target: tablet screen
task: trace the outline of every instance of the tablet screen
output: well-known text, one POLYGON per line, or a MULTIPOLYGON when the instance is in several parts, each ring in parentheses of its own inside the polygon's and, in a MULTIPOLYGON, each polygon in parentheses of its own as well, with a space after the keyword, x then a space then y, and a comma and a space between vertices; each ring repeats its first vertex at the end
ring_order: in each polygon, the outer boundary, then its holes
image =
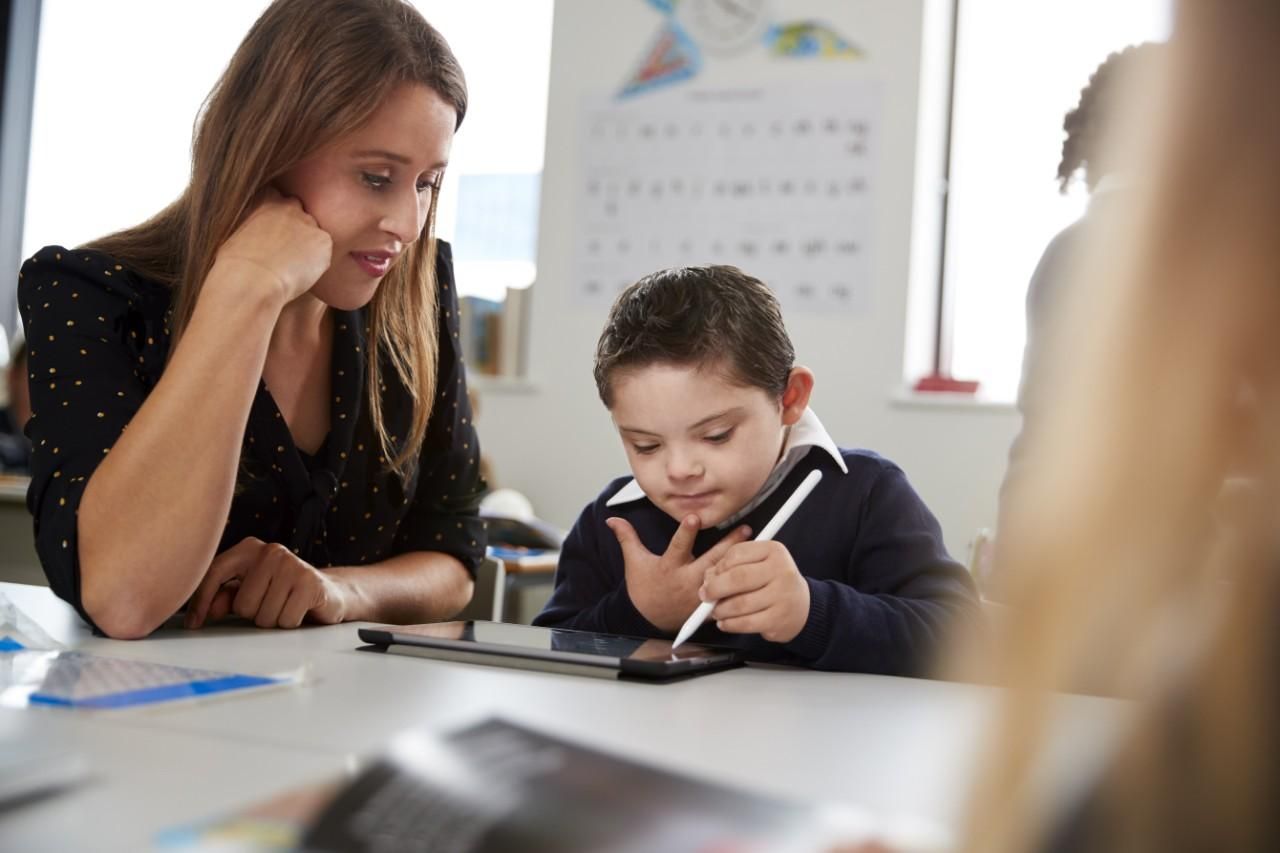
POLYGON ((503 646, 534 651, 559 652, 623 660, 654 662, 694 661, 722 657, 727 651, 686 643, 673 651, 669 639, 645 639, 574 630, 482 621, 438 623, 395 627, 390 633, 399 636, 409 635, 490 646, 503 646))

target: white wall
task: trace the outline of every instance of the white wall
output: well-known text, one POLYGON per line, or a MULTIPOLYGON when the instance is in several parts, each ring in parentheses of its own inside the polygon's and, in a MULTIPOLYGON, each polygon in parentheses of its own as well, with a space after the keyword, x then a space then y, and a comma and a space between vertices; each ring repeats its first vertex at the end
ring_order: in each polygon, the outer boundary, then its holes
MULTIPOLYGON (((942 523, 948 546, 962 560, 974 529, 995 523, 995 501, 1008 446, 1016 432, 1017 416, 1007 408, 923 405, 894 401, 902 396, 909 290, 914 305, 928 304, 927 291, 934 286, 929 250, 917 247, 916 281, 911 286, 913 213, 926 226, 937 218, 918 207, 935 196, 916 188, 918 107, 927 2, 931 16, 949 4, 928 0, 791 0, 783 5, 788 18, 821 18, 872 50, 869 68, 884 85, 870 310, 847 316, 793 315, 786 318, 801 362, 813 368, 818 378, 813 404, 839 444, 872 448, 901 464, 942 523)), ((627 472, 625 458, 607 413, 596 397, 591 371, 594 346, 606 312, 575 303, 569 290, 575 221, 579 99, 585 94, 616 90, 656 29, 654 12, 640 0, 557 0, 555 15, 538 257, 538 280, 534 288, 529 389, 484 389, 478 425, 501 484, 525 492, 543 517, 567 527, 610 478, 627 472)), ((930 318, 915 311, 911 346, 918 351, 930 318)), ((939 152, 935 144, 924 146, 926 180, 939 152)), ((931 17, 929 56, 944 40, 931 17)), ((761 63, 761 69, 776 73, 776 64, 761 63)))

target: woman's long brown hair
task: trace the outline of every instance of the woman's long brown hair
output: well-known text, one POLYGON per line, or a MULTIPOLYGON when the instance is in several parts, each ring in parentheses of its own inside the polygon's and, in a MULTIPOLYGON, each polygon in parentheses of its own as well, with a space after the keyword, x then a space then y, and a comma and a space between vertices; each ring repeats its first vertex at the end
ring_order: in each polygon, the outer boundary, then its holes
POLYGON ((1000 534, 1004 576, 1018 580, 1010 601, 1008 633, 999 645, 999 675, 1012 686, 978 785, 963 849, 985 853, 1038 849, 1067 829, 1072 803, 1045 788, 1041 770, 1054 690, 1080 688, 1132 697, 1134 716, 1093 791, 1087 822, 1073 829, 1085 850, 1275 850, 1280 708, 1280 521, 1280 336, 1280 97, 1280 6, 1272 0, 1184 0, 1179 4, 1168 66, 1155 90, 1137 93, 1117 144, 1137 145, 1150 169, 1128 204, 1127 223, 1093 237, 1066 294, 1070 302, 1052 341, 1054 408, 1029 451, 1028 482, 1000 534), (1241 474, 1249 485, 1243 501, 1223 504, 1223 482, 1241 474))
MULTIPOLYGON (((276 0, 256 21, 206 101, 195 125, 190 185, 177 200, 146 222, 95 241, 88 246, 110 254, 135 271, 175 289, 171 329, 175 346, 189 322, 219 248, 244 221, 262 190, 305 158, 364 125, 392 91, 406 82, 426 85, 456 110, 458 127, 466 114, 467 94, 463 72, 442 36, 403 0, 276 0)), ((423 233, 384 278, 371 305, 367 385, 372 424, 391 469, 406 477, 413 469, 424 438, 435 395, 438 350, 434 231, 438 181, 423 233), (384 426, 381 403, 385 359, 414 399, 413 425, 407 437, 389 436, 384 426)))

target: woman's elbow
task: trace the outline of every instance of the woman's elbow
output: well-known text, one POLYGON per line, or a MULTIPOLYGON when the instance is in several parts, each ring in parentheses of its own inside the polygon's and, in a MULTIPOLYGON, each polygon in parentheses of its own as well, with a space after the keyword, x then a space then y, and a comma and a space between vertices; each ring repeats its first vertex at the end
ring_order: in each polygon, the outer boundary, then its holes
POLYGON ((97 628, 110 638, 126 640, 141 639, 151 634, 164 622, 168 614, 159 613, 155 604, 146 602, 117 583, 111 583, 102 567, 81 567, 81 601, 84 611, 97 628))
POLYGON ((474 594, 476 586, 472 575, 463 568, 461 574, 454 586, 453 593, 450 597, 449 606, 444 609, 447 614, 457 614, 464 610, 470 603, 474 594))

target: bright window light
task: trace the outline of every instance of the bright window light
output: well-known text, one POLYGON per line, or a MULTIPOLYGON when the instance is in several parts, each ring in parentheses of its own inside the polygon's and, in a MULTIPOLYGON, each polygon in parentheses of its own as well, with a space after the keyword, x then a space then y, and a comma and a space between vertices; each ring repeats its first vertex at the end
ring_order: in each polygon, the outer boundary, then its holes
POLYGON ((1168 39, 1172 20, 1169 0, 1047 0, 961 0, 958 32, 945 281, 952 303, 951 374, 958 378, 980 380, 983 398, 1012 401, 1017 393, 1025 335, 1025 290, 1042 251, 1056 233, 1082 214, 1088 198, 1084 185, 1077 185, 1065 196, 1059 194, 1056 174, 1062 148, 1064 115, 1074 107, 1093 71, 1109 54, 1133 43, 1168 39))
MULTIPOLYGON (((113 0, 107 4, 77 0, 44 0, 37 66, 29 175, 22 250, 25 258, 47 244, 77 245, 146 219, 177 197, 187 182, 192 128, 198 109, 249 27, 267 5, 266 0, 221 0, 217 3, 191 3, 168 0, 113 0)), ((419 0, 414 4, 448 39, 468 78, 470 109, 455 144, 439 208, 438 234, 450 240, 455 234, 459 176, 474 174, 538 175, 542 169, 553 0, 487 0, 483 3, 442 0, 419 0)), ((467 277, 459 275, 459 292, 468 293, 467 277)))

